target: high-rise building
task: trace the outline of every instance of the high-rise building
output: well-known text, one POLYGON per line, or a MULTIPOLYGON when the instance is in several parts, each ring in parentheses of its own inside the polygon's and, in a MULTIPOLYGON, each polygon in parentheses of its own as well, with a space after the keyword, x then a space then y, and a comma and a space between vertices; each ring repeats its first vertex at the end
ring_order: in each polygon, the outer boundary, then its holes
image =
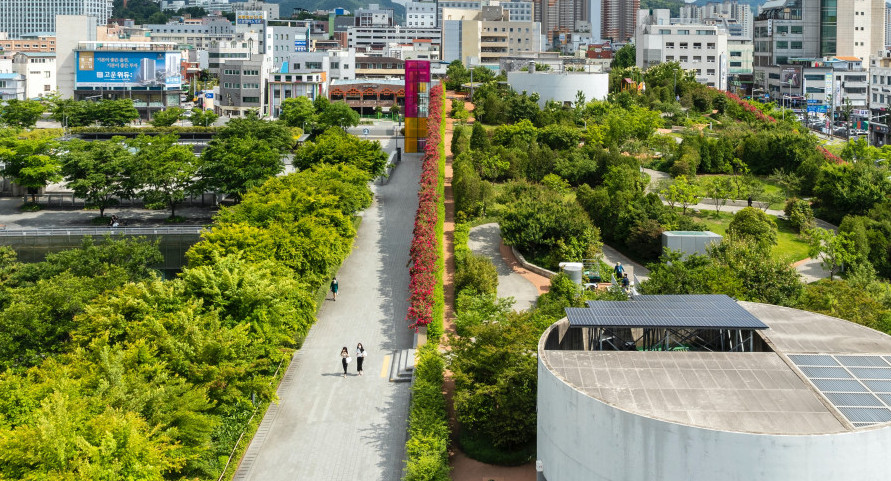
POLYGON ((1 0, 0 5, 0 31, 8 33, 10 37, 17 37, 25 34, 37 32, 56 32, 56 15, 82 15, 94 17, 99 25, 105 25, 112 12, 112 0, 1 0))
POLYGON ((885 7, 884 17, 885 31, 885 47, 891 46, 891 4, 886 4, 885 7))
POLYGON ((602 0, 601 14, 602 24, 602 37, 617 42, 624 42, 634 37, 636 25, 636 16, 640 7, 640 0, 602 0))
POLYGON ((686 4, 680 7, 679 18, 681 23, 695 23, 718 24, 722 23, 729 26, 729 35, 752 39, 753 17, 751 6, 745 3, 741 4, 736 0, 726 0, 722 2, 709 2, 704 5, 686 4))

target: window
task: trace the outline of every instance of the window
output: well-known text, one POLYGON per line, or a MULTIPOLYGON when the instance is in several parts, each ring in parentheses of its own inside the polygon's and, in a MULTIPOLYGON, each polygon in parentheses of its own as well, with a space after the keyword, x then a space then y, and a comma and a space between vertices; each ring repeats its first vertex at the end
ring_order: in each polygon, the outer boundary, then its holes
POLYGON ((702 44, 697 42, 693 44, 693 48, 697 49, 701 49, 702 48, 702 44))
POLYGON ((715 69, 707 69, 707 75, 715 75, 715 69))
POLYGON ((666 56, 666 61, 669 62, 673 62, 675 59, 675 57, 673 56, 666 56))
POLYGON ((688 43, 686 42, 680 42, 679 46, 683 49, 687 49, 688 47, 688 43))
POLYGON ((694 56, 693 58, 693 62, 700 62, 702 61, 702 57, 700 56, 694 56))
POLYGON ((787 49, 788 47, 788 42, 786 41, 777 41, 776 44, 776 48, 779 49, 787 49))
POLYGON ((241 73, 244 75, 253 76, 257 76, 259 75, 259 71, 257 70, 245 70, 241 73))
POLYGON ((825 93, 825 88, 820 87, 806 86, 806 93, 825 93))
POLYGON ((671 31, 668 29, 660 29, 658 32, 658 33, 663 35, 667 35, 671 34, 671 31))
POLYGON ((791 41, 790 44, 791 49, 797 49, 799 50, 803 48, 802 42, 800 41, 791 41))
POLYGON ((742 56, 742 52, 738 51, 731 51, 730 53, 730 57, 740 57, 742 56))
POLYGON ((301 64, 300 63, 296 63, 292 65, 292 68, 295 70, 299 70, 301 68, 301 64))
POLYGON ((259 103, 259 97, 242 97, 242 102, 245 103, 259 103))
POLYGON ((339 69, 339 62, 331 62, 330 66, 331 66, 332 69, 339 69))
POLYGON ((729 62, 730 67, 740 67, 742 66, 742 62, 734 61, 730 61, 732 62, 729 62))
POLYGON ((776 29, 776 33, 779 34, 788 34, 789 31, 788 26, 777 26, 776 29))
POLYGON ((715 56, 707 56, 707 62, 715 62, 715 56))
POLYGON ((51 86, 49 85, 44 85, 44 92, 50 92, 51 86))
POLYGON ((677 33, 679 35, 689 35, 689 30, 678 30, 677 33))
POLYGON ((322 63, 320 62, 307 62, 306 64, 306 68, 309 69, 321 69, 322 67, 322 63))
POLYGON ((794 34, 802 34, 803 32, 803 26, 799 25, 795 26, 791 26, 791 33, 794 34))
POLYGON ((686 56, 680 56, 680 62, 688 62, 688 57, 686 56))
POLYGON ((675 43, 673 42, 666 42, 665 47, 668 48, 673 48, 675 47, 675 43))
POLYGON ((707 43, 707 48, 709 49, 713 49, 717 48, 714 46, 717 44, 713 43, 707 43))

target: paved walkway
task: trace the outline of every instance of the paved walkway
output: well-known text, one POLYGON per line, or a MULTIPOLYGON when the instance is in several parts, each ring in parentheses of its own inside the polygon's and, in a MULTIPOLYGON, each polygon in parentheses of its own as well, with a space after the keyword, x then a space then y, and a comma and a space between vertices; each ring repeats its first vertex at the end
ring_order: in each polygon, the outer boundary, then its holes
POLYGON ((390 357, 395 350, 412 347, 413 336, 405 320, 409 282, 407 263, 414 216, 417 208, 417 190, 421 164, 419 155, 406 155, 386 185, 375 185, 375 202, 365 213, 352 253, 338 272, 340 290, 337 301, 326 300, 302 348, 297 351, 278 392, 281 403, 268 411, 234 479, 262 481, 291 480, 340 480, 347 481, 398 480, 402 476, 411 383, 389 383, 390 357), (360 377, 355 372, 355 360, 349 367, 349 375, 343 379, 339 353, 343 345, 353 353, 357 342, 361 342, 370 353, 365 362, 365 375, 360 377))
POLYGON ((514 309, 519 311, 528 309, 534 306, 539 293, 538 288, 522 275, 514 270, 502 257, 500 247, 502 242, 498 223, 490 223, 471 228, 468 241, 468 246, 472 252, 490 258, 495 265, 498 275, 497 297, 502 298, 511 297, 515 299, 514 309))

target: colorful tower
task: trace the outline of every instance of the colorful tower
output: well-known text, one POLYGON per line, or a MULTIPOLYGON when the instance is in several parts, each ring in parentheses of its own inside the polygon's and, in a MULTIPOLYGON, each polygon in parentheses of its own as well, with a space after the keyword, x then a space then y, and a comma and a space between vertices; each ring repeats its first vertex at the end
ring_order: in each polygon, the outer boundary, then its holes
POLYGON ((425 60, 405 60, 405 153, 419 153, 424 151, 427 137, 427 117, 429 113, 430 69, 430 62, 425 60))

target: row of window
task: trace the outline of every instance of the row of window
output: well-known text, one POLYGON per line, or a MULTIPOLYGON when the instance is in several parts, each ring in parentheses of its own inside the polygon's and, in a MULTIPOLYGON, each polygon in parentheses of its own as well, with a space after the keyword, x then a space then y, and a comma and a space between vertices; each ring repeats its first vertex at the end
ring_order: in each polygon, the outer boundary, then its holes
POLYGON ((785 41, 776 41, 776 49, 788 49, 799 50, 803 49, 803 42, 799 41, 793 41, 789 42, 785 41))
MULTIPOLYGON (((678 42, 678 48, 685 49, 689 48, 689 42, 678 42)), ((675 42, 665 42, 665 48, 675 48, 675 42)), ((696 42, 692 44, 694 49, 702 49, 702 43, 696 42)), ((714 43, 706 43, 707 49, 716 49, 716 44, 714 43)))
POLYGON ((242 84, 236 83, 224 82, 222 87, 229 89, 259 89, 260 85, 257 83, 246 83, 242 84))
MULTIPOLYGON (((796 34, 803 34, 803 26, 799 25, 793 25, 791 26, 785 25, 781 26, 777 26, 775 30, 777 34, 789 34, 787 33, 796 34)), ((763 32, 765 37, 767 34, 766 30, 763 32)))
POLYGON ((237 75, 254 76, 258 76, 260 71, 256 70, 250 70, 228 69, 224 69, 223 72, 224 75, 237 75))
MULTIPOLYGON (((673 32, 669 29, 661 29, 657 32, 661 35, 690 35, 690 30, 684 29, 680 29, 673 32)), ((695 35, 716 35, 716 31, 712 30, 695 30, 695 35)))
MULTIPOLYGON (((692 63, 698 63, 703 61, 701 56, 692 56, 692 63)), ((677 58, 679 62, 689 62, 689 56, 681 56, 677 58)), ((706 56, 706 62, 716 62, 716 57, 714 56, 706 56)), ((666 62, 671 62, 675 61, 675 56, 671 55, 666 56, 666 62)))

